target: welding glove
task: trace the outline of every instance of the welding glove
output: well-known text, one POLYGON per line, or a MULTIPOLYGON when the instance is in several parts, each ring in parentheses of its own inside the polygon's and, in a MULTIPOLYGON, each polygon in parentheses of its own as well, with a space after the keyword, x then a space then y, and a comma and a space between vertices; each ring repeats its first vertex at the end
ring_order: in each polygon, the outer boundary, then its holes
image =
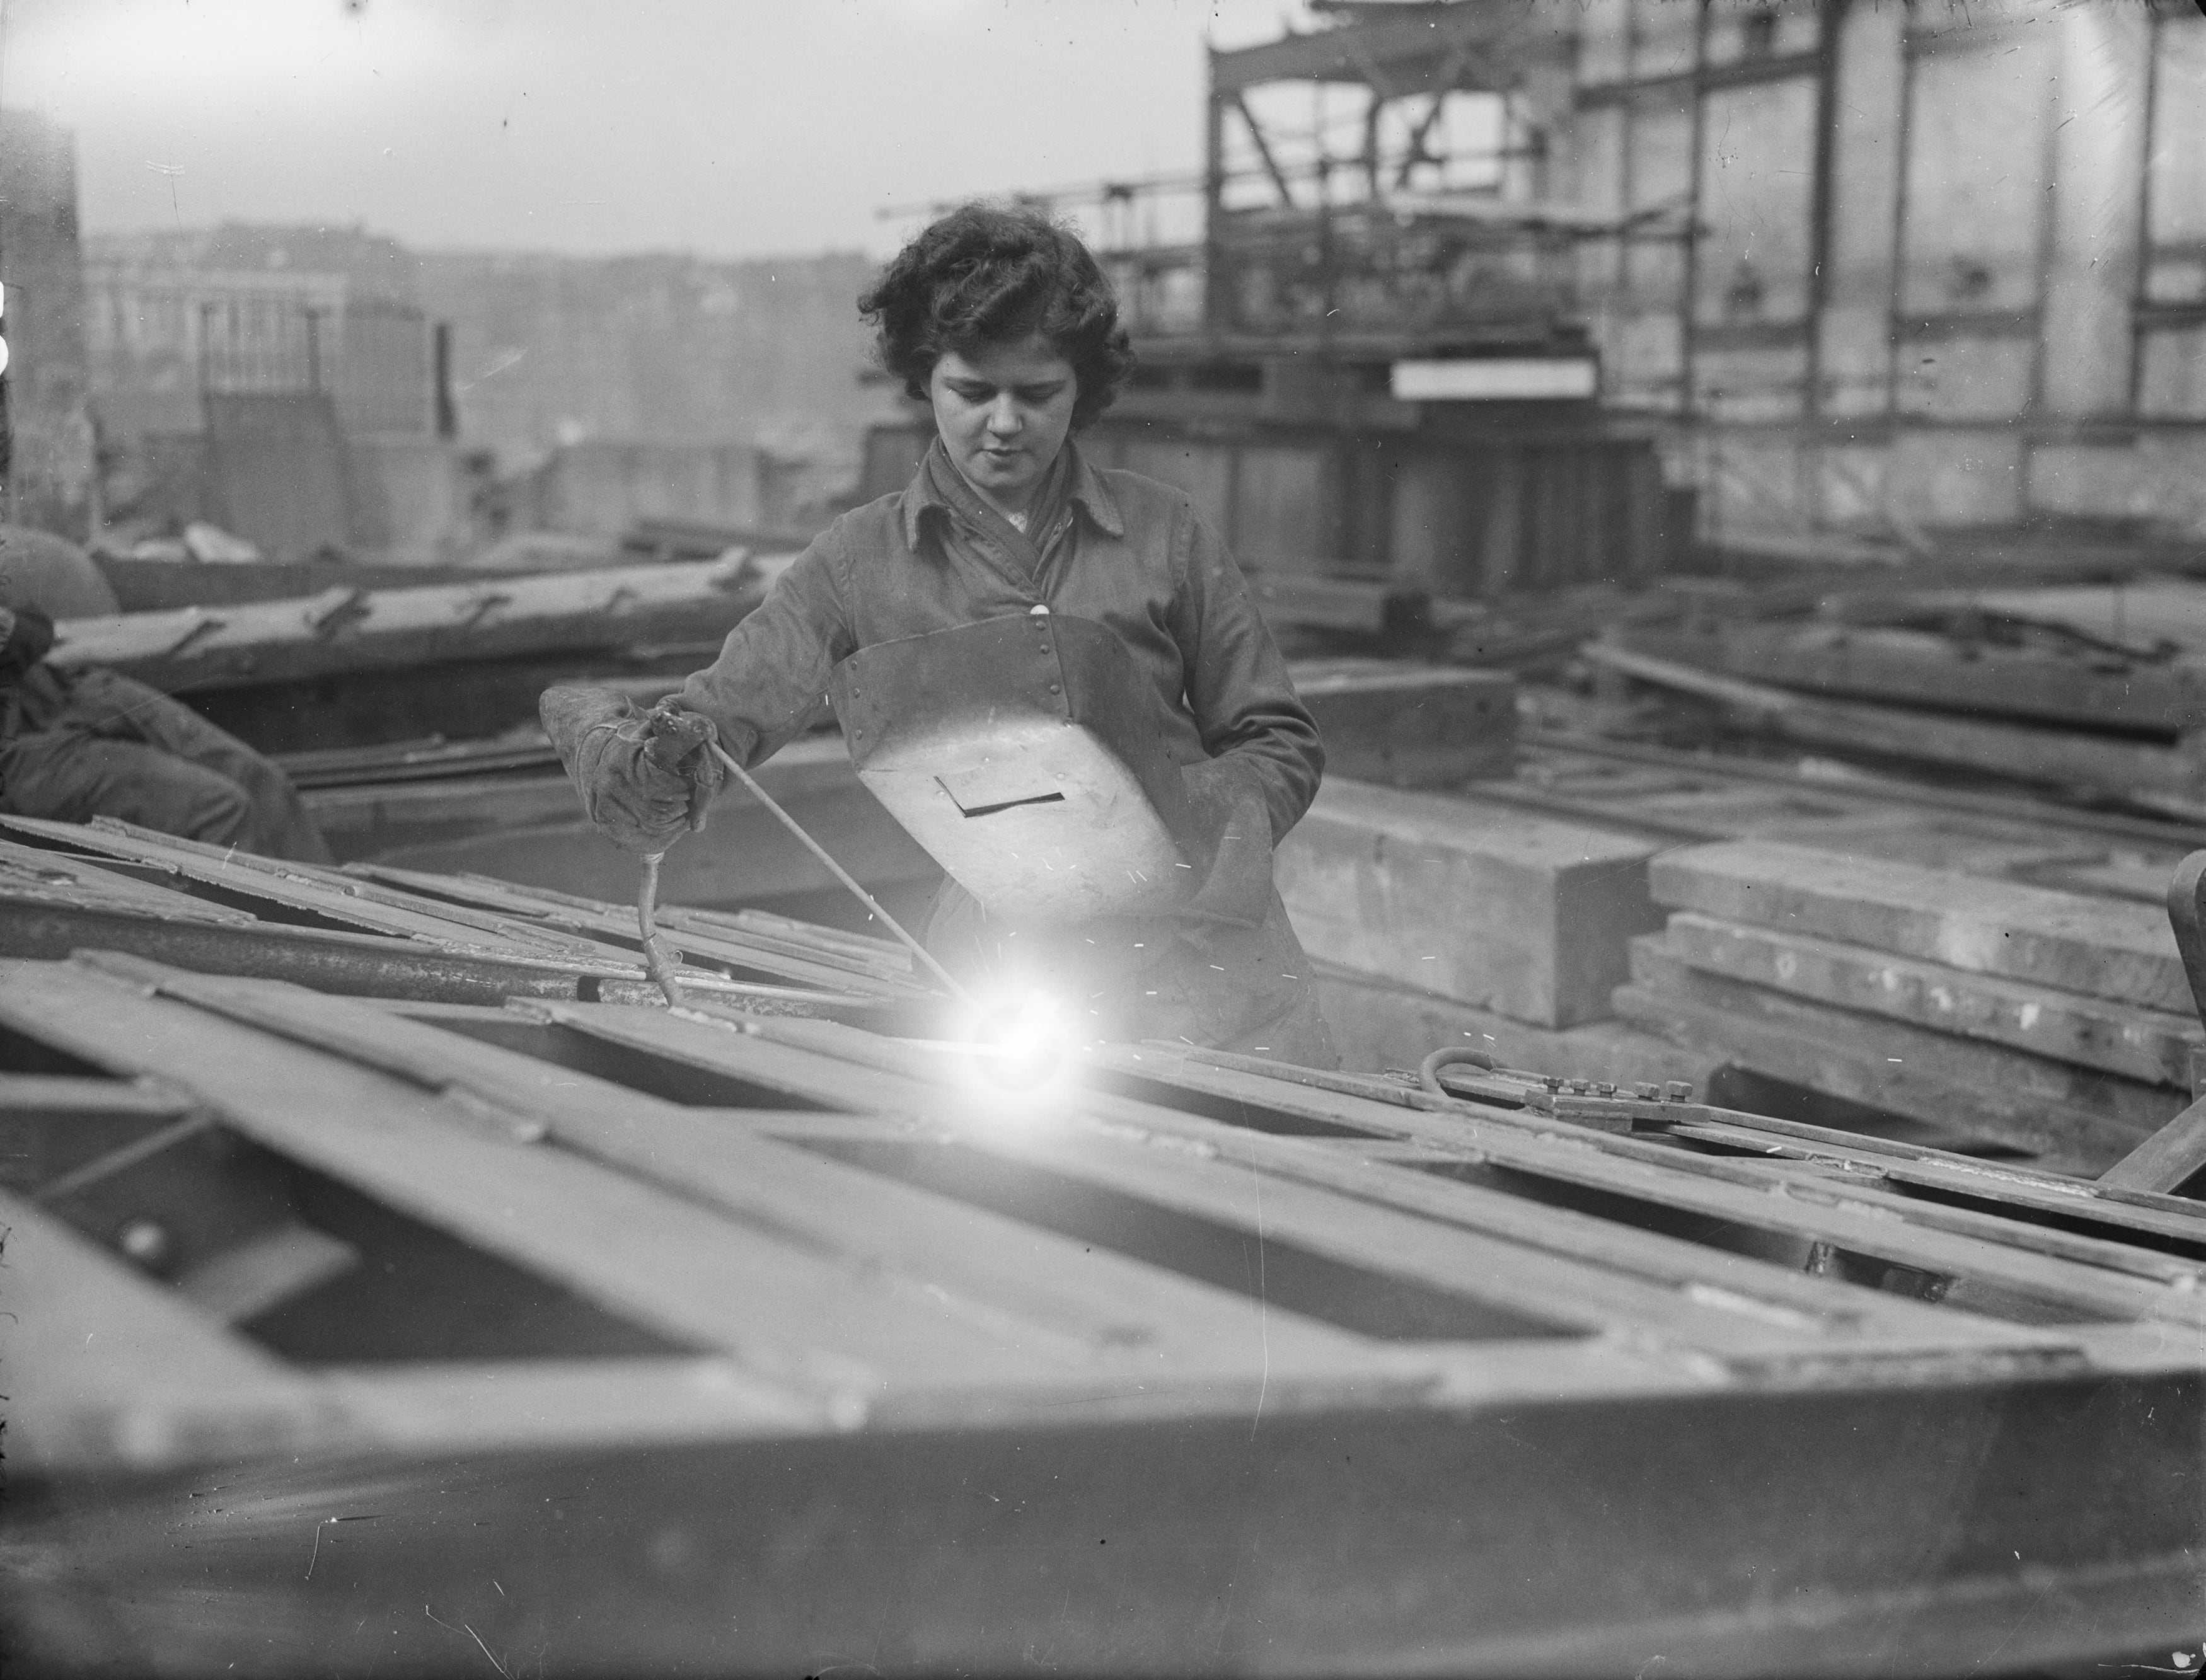
POLYGON ((1231 754, 1181 768, 1186 798, 1185 832, 1175 836, 1199 873, 1199 886, 1180 914, 1195 920, 1249 928, 1261 925, 1269 911, 1273 891, 1272 837, 1268 807, 1258 772, 1240 756, 1231 754))
POLYGON ((26 606, 11 609, 0 605, 0 686, 15 682, 46 656, 55 639, 52 620, 38 609, 26 606))
POLYGON ((662 853, 685 832, 703 827, 710 801, 724 783, 725 771, 710 749, 718 735, 711 720, 668 701, 647 712, 615 690, 561 685, 546 691, 539 707, 543 724, 593 825, 623 849, 643 855, 662 853))

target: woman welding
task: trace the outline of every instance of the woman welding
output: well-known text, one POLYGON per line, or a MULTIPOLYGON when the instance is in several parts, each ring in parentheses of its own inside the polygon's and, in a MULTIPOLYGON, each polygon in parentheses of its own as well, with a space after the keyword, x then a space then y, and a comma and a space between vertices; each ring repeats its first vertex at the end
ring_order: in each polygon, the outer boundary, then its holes
POLYGON ((932 408, 937 436, 906 489, 845 514, 811 544, 702 670, 652 715, 606 689, 554 688, 544 698, 544 722, 595 824, 629 850, 653 855, 701 820, 725 773, 705 744, 713 740, 747 767, 767 758, 801 730, 844 664, 862 651, 962 626, 1055 615, 1104 625, 1121 641, 1165 754, 1181 780, 1200 888, 1178 907, 1061 925, 1011 925, 949 878, 931 904, 922 935, 928 950, 975 991, 1013 981, 1052 986, 1083 1037, 1181 1042, 1329 1068, 1338 1061, 1309 982, 1307 962, 1270 876, 1271 848, 1305 812, 1321 779, 1324 748, 1233 559, 1182 491, 1127 471, 1098 469, 1085 458, 1074 436, 1108 407, 1133 361, 1110 285, 1080 240, 1038 211, 971 204, 941 217, 909 242, 860 302, 886 369, 932 408))

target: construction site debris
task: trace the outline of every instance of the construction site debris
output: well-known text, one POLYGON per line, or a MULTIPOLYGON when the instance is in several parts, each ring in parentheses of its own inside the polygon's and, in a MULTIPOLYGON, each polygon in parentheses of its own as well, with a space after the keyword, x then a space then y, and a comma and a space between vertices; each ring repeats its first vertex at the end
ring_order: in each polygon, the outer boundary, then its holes
POLYGON ((1614 996, 1619 1016, 1772 1079, 1935 1125, 1959 1126, 2057 1171, 2093 1175, 2111 1166, 2173 1118, 2190 1100, 2189 1051, 2204 1041, 2173 934, 2158 907, 1787 845, 1746 842, 1670 851, 1649 868, 1653 897, 1674 914, 1665 932, 1633 941, 1631 982, 1614 996))

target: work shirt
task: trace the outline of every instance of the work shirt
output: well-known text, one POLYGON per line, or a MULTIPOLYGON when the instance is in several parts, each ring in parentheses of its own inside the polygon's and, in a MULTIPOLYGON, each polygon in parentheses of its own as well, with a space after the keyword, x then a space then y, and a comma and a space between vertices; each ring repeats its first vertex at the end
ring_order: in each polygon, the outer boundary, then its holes
MULTIPOLYGON (((1259 795, 1274 844, 1307 810, 1323 773, 1324 748, 1232 557, 1183 491, 1129 472, 1095 470, 1070 441, 1035 508, 1043 527, 1022 533, 969 492, 937 442, 907 489, 844 515, 812 543, 728 638, 713 665, 689 677, 678 703, 712 719, 728 750, 748 766, 766 759, 805 727, 821 703, 834 665, 864 646, 1045 609, 1100 623, 1115 633, 1157 692, 1166 755, 1185 768, 1222 760, 1259 795)), ((1260 895, 1261 924, 1226 928, 1173 926, 1173 918, 1108 918, 1059 940, 1057 959, 1089 962, 1093 1022, 1112 1037, 1170 1037, 1330 1063, 1331 1046, 1308 994, 1307 966, 1274 891, 1260 895)), ((930 910, 926 944, 957 972, 985 972, 1008 956, 1010 938, 951 881, 930 910)))
POLYGON ((825 695, 833 665, 862 646, 1044 608, 1100 623, 1115 632, 1153 682, 1168 718, 1166 751, 1181 766, 1237 754, 1261 787, 1275 843, 1308 809, 1323 773, 1324 748, 1233 559, 1183 491, 1129 472, 1094 470, 1070 442, 1063 511, 1031 541, 1040 563, 1031 570, 1004 538, 1018 534, 957 514, 923 468, 905 490, 844 515, 812 543, 728 638, 715 664, 688 678, 679 702, 713 720, 725 748, 748 766, 766 758, 803 729, 825 695))

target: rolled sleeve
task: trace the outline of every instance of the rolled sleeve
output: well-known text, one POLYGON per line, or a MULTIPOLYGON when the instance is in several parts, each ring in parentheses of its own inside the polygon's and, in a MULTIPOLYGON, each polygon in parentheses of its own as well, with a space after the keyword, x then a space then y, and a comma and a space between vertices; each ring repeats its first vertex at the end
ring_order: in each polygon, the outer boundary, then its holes
POLYGON ((1285 662, 1251 596, 1245 578, 1222 541, 1190 507, 1173 535, 1189 619, 1184 634, 1187 699, 1205 750, 1216 759, 1232 758, 1258 781, 1269 816, 1274 844, 1288 832, 1313 801, 1322 777, 1326 753, 1313 717, 1297 694, 1285 662))
POLYGON ((769 757, 801 731, 824 700, 833 665, 856 648, 841 575, 847 564, 831 531, 815 539, 773 584, 762 604, 730 630, 713 664, 689 676, 679 695, 679 704, 712 720, 728 752, 748 767, 769 757))

